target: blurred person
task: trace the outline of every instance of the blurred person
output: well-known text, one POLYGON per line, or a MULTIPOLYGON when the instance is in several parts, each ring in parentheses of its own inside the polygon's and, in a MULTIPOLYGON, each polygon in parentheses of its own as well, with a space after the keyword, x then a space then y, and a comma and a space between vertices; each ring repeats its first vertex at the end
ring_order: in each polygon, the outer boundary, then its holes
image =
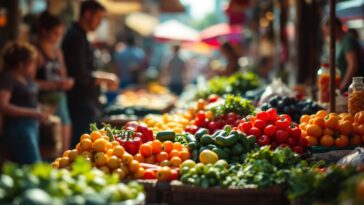
POLYGON ((40 87, 40 102, 47 104, 45 101, 56 99, 56 115, 61 118, 62 128, 62 135, 63 139, 62 143, 63 151, 68 150, 71 137, 71 121, 68 109, 66 91, 72 88, 73 84, 73 78, 67 78, 67 71, 64 62, 63 54, 58 46, 63 34, 63 25, 61 21, 58 17, 52 15, 47 12, 43 12, 40 16, 38 22, 38 39, 37 43, 38 53, 38 67, 36 77, 38 83, 40 87))
MULTIPOLYGON (((353 35, 343 30, 342 23, 339 18, 335 18, 336 55, 336 65, 341 72, 341 82, 339 88, 341 92, 345 92, 348 88, 351 83, 353 76, 359 75, 363 75, 363 70, 360 56, 361 54, 361 50, 360 46, 358 42, 353 35)), ((329 38, 330 31, 328 19, 323 26, 323 32, 326 38, 329 38)))
POLYGON ((143 50, 136 45, 136 41, 135 36, 129 35, 125 43, 125 48, 121 49, 115 53, 115 60, 116 72, 121 81, 120 88, 124 89, 131 85, 137 85, 139 80, 138 78, 143 67, 145 58, 145 54, 143 50))
POLYGON ((0 112, 3 116, 4 125, 3 130, 5 147, 8 149, 10 155, 10 159, 19 164, 31 164, 42 160, 39 149, 39 137, 38 132, 39 121, 45 121, 48 116, 37 110, 38 102, 37 97, 38 91, 38 87, 34 79, 36 69, 37 53, 35 48, 28 43, 14 42, 10 42, 5 45, 2 56, 3 67, 0 76, 0 112))
POLYGON ((180 53, 180 45, 175 45, 173 46, 172 47, 172 51, 173 53, 171 58, 170 58, 164 71, 164 75, 166 83, 171 91, 176 94, 179 95, 181 94, 187 81, 187 69, 185 61, 181 58, 180 53))
POLYGON ((62 48, 66 66, 69 76, 73 77, 75 81, 74 86, 68 93, 68 104, 71 118, 73 125, 73 133, 71 141, 71 147, 75 147, 78 142, 81 135, 89 131, 90 123, 96 122, 102 113, 102 106, 99 100, 100 94, 100 85, 105 84, 110 87, 116 87, 119 81, 111 75, 111 76, 102 75, 100 72, 96 72, 93 51, 87 37, 87 33, 94 31, 98 28, 105 13, 105 8, 99 3, 96 1, 88 0, 82 2, 81 5, 79 20, 71 26, 66 34, 62 43, 62 48))
POLYGON ((219 75, 229 76, 233 74, 238 71, 240 67, 238 62, 239 60, 239 56, 232 45, 228 42, 224 42, 226 43, 222 44, 220 50, 222 54, 225 58, 227 62, 225 69, 221 72, 220 71, 219 75))

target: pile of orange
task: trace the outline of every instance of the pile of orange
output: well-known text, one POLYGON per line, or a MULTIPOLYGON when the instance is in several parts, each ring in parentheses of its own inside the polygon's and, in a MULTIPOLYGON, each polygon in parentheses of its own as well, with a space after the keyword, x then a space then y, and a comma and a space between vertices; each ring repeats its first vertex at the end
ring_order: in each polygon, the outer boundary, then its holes
POLYGON ((153 164, 163 166, 175 167, 179 167, 182 162, 190 158, 190 153, 187 147, 182 146, 182 144, 178 142, 165 141, 163 143, 158 140, 155 140, 142 144, 139 149, 139 153, 134 156, 134 159, 142 163, 153 164))
POLYGON ((354 116, 350 114, 346 113, 339 114, 333 113, 328 113, 322 110, 311 116, 307 115, 303 115, 300 119, 300 124, 299 126, 302 131, 302 137, 306 138, 310 146, 315 146, 319 145, 327 147, 331 147, 335 146, 340 148, 350 146, 356 146, 361 145, 364 140, 364 112, 359 112, 354 116))
POLYGON ((56 159, 52 164, 53 167, 70 169, 71 164, 75 161, 76 157, 81 156, 91 163, 93 167, 97 167, 98 168, 106 173, 114 173, 119 175, 120 179, 131 178, 142 178, 144 174, 144 168, 141 167, 139 162, 133 158, 133 156, 126 152, 122 146, 116 141, 110 142, 107 136, 105 131, 101 130, 99 131, 94 131, 89 134, 83 134, 80 139, 80 141, 77 145, 75 149, 65 151, 62 157, 56 159))

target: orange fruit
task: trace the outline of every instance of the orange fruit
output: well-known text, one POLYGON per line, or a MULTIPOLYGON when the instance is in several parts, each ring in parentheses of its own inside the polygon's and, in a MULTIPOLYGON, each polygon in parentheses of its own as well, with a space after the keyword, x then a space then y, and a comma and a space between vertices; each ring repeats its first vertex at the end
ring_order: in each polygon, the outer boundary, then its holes
POLYGON ((153 151, 152 146, 149 144, 142 144, 139 149, 139 152, 145 157, 147 157, 151 155, 153 151))
POLYGON ((354 146, 358 146, 361 145, 362 141, 361 136, 357 135, 353 135, 353 136, 350 140, 350 145, 354 146))
POLYGON ((84 151, 88 151, 92 149, 92 141, 89 139, 85 139, 81 141, 80 144, 80 149, 84 151))
POLYGON ((321 127, 321 128, 325 128, 325 120, 323 118, 317 117, 315 119, 314 117, 313 124, 316 125, 317 125, 321 127))
POLYGON ((138 161, 136 160, 132 160, 130 164, 128 165, 128 169, 132 172, 134 173, 138 171, 140 167, 140 165, 138 161))
POLYGON ((205 115, 207 119, 212 119, 213 115, 212 111, 208 111, 204 113, 206 114, 205 115))
POLYGON ((110 140, 111 139, 107 136, 102 136, 102 138, 109 142, 110 140))
POLYGON ((163 141, 163 145, 162 150, 168 153, 171 151, 172 151, 173 147, 173 142, 169 141, 165 141, 164 143, 163 141))
POLYGON ((83 134, 82 136, 81 134, 80 141, 81 141, 85 139, 91 139, 90 135, 88 134, 83 134))
POLYGON ((197 110, 204 110, 206 102, 202 99, 199 99, 197 103, 197 107, 196 105, 197 110))
POLYGON ((94 157, 94 161, 96 165, 100 167, 106 165, 108 160, 107 155, 105 153, 101 152, 97 152, 94 157))
POLYGON ((159 154, 162 150, 162 144, 159 140, 156 140, 152 141, 152 150, 154 154, 159 154))
POLYGON ((341 119, 345 121, 346 120, 347 120, 351 122, 352 124, 354 122, 354 118, 352 114, 348 114, 341 119))
POLYGON ((63 157, 68 157, 68 156, 71 151, 72 150, 67 150, 63 153, 63 157))
POLYGON ((306 133, 307 131, 307 135, 319 138, 322 134, 322 128, 321 130, 320 126, 316 125, 308 125, 307 128, 306 133))
POLYGON ((179 167, 182 162, 181 158, 177 157, 172 157, 170 160, 171 165, 175 167, 179 167))
POLYGON ((173 150, 181 151, 182 149, 182 144, 178 142, 174 142, 176 143, 173 143, 173 150))
POLYGON ((92 147, 94 151, 99 152, 106 152, 108 148, 109 142, 102 138, 101 138, 99 139, 98 139, 93 142, 93 146, 92 147))
POLYGON ((107 165, 110 169, 114 169, 118 168, 120 163, 120 159, 116 156, 111 156, 108 158, 107 165))
POLYGON ((307 125, 309 125, 305 122, 304 122, 300 124, 299 127, 302 131, 305 131, 307 129, 307 125))
POLYGON ((184 161, 190 158, 190 154, 188 150, 186 151, 187 150, 182 150, 180 153, 180 157, 182 161, 184 161))
POLYGON ((334 131, 332 129, 326 128, 323 130, 323 134, 326 135, 330 135, 331 137, 334 133, 334 131))
POLYGON ((102 136, 100 132, 98 131, 92 131, 90 135, 91 140, 94 141, 97 139, 101 138, 102 136))
POLYGON ((57 162, 52 162, 51 165, 53 168, 59 168, 59 163, 57 162))
POLYGON ((160 166, 171 166, 171 164, 169 160, 163 160, 160 164, 160 166))
POLYGON ((89 151, 84 151, 80 154, 82 155, 86 157, 92 158, 90 157, 92 157, 92 153, 89 151))
POLYGON ((58 157, 60 158, 56 158, 55 161, 55 162, 59 162, 62 158, 58 157))
POLYGON ((68 157, 63 157, 59 160, 58 164, 59 162, 59 168, 65 168, 70 165, 70 162, 68 157))
POLYGON ((136 179, 142 179, 144 175, 145 169, 141 167, 135 172, 133 177, 136 179))
POLYGON ((327 113, 325 110, 321 110, 317 112, 316 115, 317 117, 324 118, 326 117, 327 113))
POLYGON ((155 157, 156 156, 152 155, 146 158, 145 159, 145 163, 152 164, 154 164, 156 159, 155 158, 155 157))
POLYGON ((161 151, 163 152, 161 152, 157 155, 156 156, 156 160, 159 164, 160 163, 165 160, 168 160, 169 158, 169 156, 167 152, 161 151))
POLYGON ((123 158, 122 156, 122 160, 125 165, 129 165, 133 160, 133 156, 128 153, 124 153, 123 158))
POLYGON ((122 169, 125 174, 125 176, 128 175, 129 171, 127 166, 123 164, 120 164, 120 168, 122 169))
POLYGON ((79 154, 80 152, 81 154, 82 150, 79 142, 76 146, 76 150, 77 150, 79 154))
POLYGON ((310 116, 308 115, 302 115, 300 119, 300 123, 308 123, 309 119, 310 121, 310 116))
POLYGON ((156 175, 158 180, 162 181, 166 181, 170 180, 171 175, 172 171, 171 168, 167 167, 168 166, 164 166, 158 170, 156 175))
POLYGON ((340 121, 338 127, 341 134, 348 135, 352 133, 353 131, 353 126, 351 122, 347 120, 343 121, 340 121))
POLYGON ((115 175, 119 176, 119 179, 122 180, 124 179, 126 175, 124 171, 122 170, 124 169, 118 168, 114 170, 113 173, 113 174, 117 174, 115 175))
POLYGON ((106 153, 108 156, 112 156, 113 154, 113 149, 108 149, 106 153))
POLYGON ((72 151, 71 149, 68 155, 69 161, 72 162, 75 160, 78 155, 78 153, 76 149, 73 149, 72 151))
POLYGON ((120 146, 120 144, 116 141, 112 141, 111 143, 112 147, 120 146))
POLYGON ((335 143, 334 138, 332 136, 328 135, 325 135, 321 137, 320 141, 320 145, 327 147, 330 147, 334 145, 335 143))
POLYGON ((326 128, 335 129, 337 128, 338 124, 339 124, 338 119, 336 116, 331 116, 333 115, 326 117, 325 120, 325 124, 326 128))
POLYGON ((180 157, 180 152, 176 150, 172 150, 169 154, 169 157, 170 159, 174 157, 180 157))
POLYGON ((335 144, 336 146, 341 148, 346 147, 350 144, 349 138, 345 135, 340 135, 339 137, 335 139, 335 144))
POLYGON ((306 136, 306 140, 308 141, 308 145, 310 146, 314 146, 318 145, 318 139, 316 137, 310 136, 306 136))
POLYGON ((116 157, 122 158, 125 153, 125 150, 122 146, 118 145, 119 146, 115 146, 113 150, 113 155, 118 156, 116 157))
POLYGON ((360 124, 357 128, 357 131, 359 135, 364 136, 364 124, 360 124))
POLYGON ((144 156, 142 154, 138 153, 134 156, 134 159, 141 163, 143 163, 145 160, 144 156))

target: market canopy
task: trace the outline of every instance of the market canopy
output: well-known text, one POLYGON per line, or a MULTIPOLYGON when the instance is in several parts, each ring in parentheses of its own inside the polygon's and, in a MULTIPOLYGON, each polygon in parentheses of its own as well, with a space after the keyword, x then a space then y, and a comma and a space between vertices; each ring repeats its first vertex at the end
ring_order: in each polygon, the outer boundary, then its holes
POLYGON ((229 42, 239 42, 241 39, 243 30, 241 26, 234 26, 227 24, 223 23, 225 24, 220 24, 214 25, 205 29, 201 32, 201 41, 213 46, 219 46, 224 42, 228 41, 229 42))
POLYGON ((115 15, 123 15, 128 14, 133 12, 137 12, 142 10, 142 5, 140 1, 121 1, 103 0, 99 0, 99 1, 106 9, 108 14, 115 15))
POLYGON ((342 3, 337 3, 336 8, 336 13, 338 17, 345 20, 361 18, 364 18, 364 0, 349 0, 351 1, 340 2, 342 3))
POLYGON ((148 36, 152 34, 154 29, 158 25, 159 21, 157 18, 148 14, 139 12, 135 12, 137 13, 133 13, 127 16, 125 20, 126 25, 131 29, 143 36, 148 36))
POLYGON ((196 42, 200 41, 199 32, 192 28, 176 20, 170 20, 163 23, 162 23, 156 27, 153 33, 153 35, 157 40, 164 41, 173 41, 192 42, 196 42))

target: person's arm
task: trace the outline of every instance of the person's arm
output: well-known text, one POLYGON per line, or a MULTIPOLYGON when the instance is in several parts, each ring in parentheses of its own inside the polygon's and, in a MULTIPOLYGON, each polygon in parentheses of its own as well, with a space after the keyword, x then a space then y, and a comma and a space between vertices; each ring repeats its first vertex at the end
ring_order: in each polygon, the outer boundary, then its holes
POLYGON ((43 120, 45 119, 45 115, 44 115, 40 112, 39 112, 35 109, 21 107, 14 105, 13 106, 10 102, 11 95, 11 91, 3 89, 0 89, 0 111, 3 115, 7 116, 16 117, 29 117, 34 118, 39 120, 43 120))
POLYGON ((347 62, 347 69, 345 74, 342 74, 343 76, 340 86, 340 90, 346 90, 347 88, 350 84, 352 80, 353 75, 354 76, 358 69, 358 57, 356 52, 352 51, 345 54, 345 58, 347 62))
POLYGON ((62 89, 62 85, 61 82, 55 81, 38 80, 36 80, 36 82, 38 85, 40 89, 40 90, 49 91, 59 90, 62 89))
POLYGON ((59 49, 57 49, 58 57, 59 61, 60 59, 61 71, 61 75, 63 79, 66 79, 68 77, 67 70, 65 65, 64 56, 61 50, 59 49))

